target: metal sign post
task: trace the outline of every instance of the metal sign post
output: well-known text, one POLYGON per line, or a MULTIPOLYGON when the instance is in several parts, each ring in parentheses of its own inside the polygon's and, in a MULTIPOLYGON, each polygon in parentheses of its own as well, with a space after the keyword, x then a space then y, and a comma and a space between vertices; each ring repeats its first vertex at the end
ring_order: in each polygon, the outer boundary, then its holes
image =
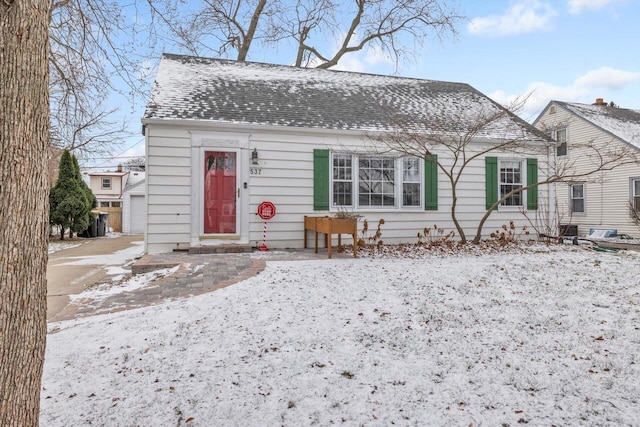
POLYGON ((261 203, 258 207, 257 214, 260 218, 264 220, 263 239, 263 244, 257 249, 260 251, 268 251, 268 247, 266 245, 267 224, 267 220, 271 219, 275 216, 276 212, 276 208, 274 204, 270 202, 266 201, 261 203))

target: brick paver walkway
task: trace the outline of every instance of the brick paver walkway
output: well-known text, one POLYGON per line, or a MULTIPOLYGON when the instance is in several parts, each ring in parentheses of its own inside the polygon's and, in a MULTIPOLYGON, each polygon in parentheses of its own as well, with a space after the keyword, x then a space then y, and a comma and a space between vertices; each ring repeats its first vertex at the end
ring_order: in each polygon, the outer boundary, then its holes
MULTIPOLYGON (((131 291, 121 292, 100 298, 76 298, 50 321, 53 322, 138 308, 161 303, 166 300, 189 297, 217 290, 246 279, 259 273, 265 268, 267 260, 309 260, 326 259, 326 253, 315 254, 312 250, 292 250, 263 253, 213 254, 196 255, 184 253, 171 253, 155 255, 146 255, 133 266, 133 271, 140 273, 153 271, 159 268, 178 267, 177 271, 168 276, 154 280, 145 286, 131 291)), ((352 258, 352 253, 334 254, 334 258, 352 258)))

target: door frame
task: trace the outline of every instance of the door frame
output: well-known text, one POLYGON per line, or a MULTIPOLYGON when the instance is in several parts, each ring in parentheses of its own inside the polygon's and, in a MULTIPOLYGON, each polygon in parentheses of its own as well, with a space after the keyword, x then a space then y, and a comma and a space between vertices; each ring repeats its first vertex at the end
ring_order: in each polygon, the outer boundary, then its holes
POLYGON ((239 244, 249 244, 249 194, 248 187, 249 165, 249 134, 197 131, 190 131, 191 137, 191 194, 190 247, 219 245, 232 243, 239 244), (236 184, 236 190, 239 195, 236 206, 236 234, 204 234, 204 164, 206 151, 220 151, 235 152, 237 157, 236 184))

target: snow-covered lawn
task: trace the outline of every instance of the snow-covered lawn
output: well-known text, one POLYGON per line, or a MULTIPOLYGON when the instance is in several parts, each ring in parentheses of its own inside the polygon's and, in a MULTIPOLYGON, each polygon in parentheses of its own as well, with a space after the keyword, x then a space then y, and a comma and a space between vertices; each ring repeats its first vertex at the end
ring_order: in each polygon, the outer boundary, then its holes
POLYGON ((45 426, 93 425, 126 426, 289 426, 324 425, 373 426, 404 425, 428 426, 573 425, 638 425, 640 416, 640 258, 636 252, 600 253, 573 246, 553 252, 540 247, 521 253, 424 256, 420 258, 371 258, 284 262, 268 261, 267 268, 258 276, 213 293, 148 308, 49 325, 58 332, 49 334, 43 382, 41 424, 45 426))

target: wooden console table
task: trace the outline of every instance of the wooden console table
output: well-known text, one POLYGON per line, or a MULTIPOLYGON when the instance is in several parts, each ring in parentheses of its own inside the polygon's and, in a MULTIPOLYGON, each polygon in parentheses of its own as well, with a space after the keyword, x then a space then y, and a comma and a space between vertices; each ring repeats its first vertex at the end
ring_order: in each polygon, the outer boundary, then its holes
POLYGON ((332 234, 338 234, 338 247, 341 248, 341 234, 351 234, 354 242, 353 247, 354 257, 357 257, 357 219, 351 219, 335 218, 327 216, 319 217, 304 216, 304 248, 307 248, 308 239, 307 238, 307 231, 315 231, 315 253, 318 253, 318 233, 325 233, 325 245, 328 251, 328 258, 332 258, 332 234))

